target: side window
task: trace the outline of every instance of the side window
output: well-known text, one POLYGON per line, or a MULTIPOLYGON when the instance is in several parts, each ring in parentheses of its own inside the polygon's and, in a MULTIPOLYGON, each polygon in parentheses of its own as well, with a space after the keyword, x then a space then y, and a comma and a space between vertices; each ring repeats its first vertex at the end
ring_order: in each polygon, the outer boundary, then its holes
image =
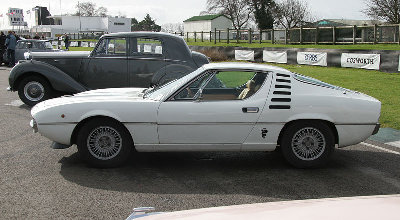
POLYGON ((104 38, 97 44, 99 44, 95 52, 96 55, 105 55, 110 56, 121 55, 125 55, 126 53, 126 39, 124 38, 104 38))
POLYGON ((205 86, 209 79, 212 74, 213 73, 207 73, 198 78, 180 91, 177 95, 174 96, 174 100, 193 100, 198 93, 200 92, 199 89, 205 86))
POLYGON ((133 38, 132 40, 132 44, 131 51, 132 55, 161 55, 163 54, 163 50, 162 43, 161 41, 157 39, 147 38, 133 38))
MULTIPOLYGON (((195 98, 199 98, 206 101, 227 100, 241 100, 246 99, 254 95, 260 89, 264 82, 268 74, 264 72, 240 71, 222 71, 211 75, 209 79, 204 81, 207 84, 199 84, 197 90, 194 91, 200 93, 195 96, 195 98)), ((195 90, 189 86, 186 90, 187 90, 187 94, 191 94, 189 91, 195 90)), ((187 95, 187 98, 193 98, 192 96, 187 95)), ((184 94, 185 92, 183 89, 182 91, 184 94)))

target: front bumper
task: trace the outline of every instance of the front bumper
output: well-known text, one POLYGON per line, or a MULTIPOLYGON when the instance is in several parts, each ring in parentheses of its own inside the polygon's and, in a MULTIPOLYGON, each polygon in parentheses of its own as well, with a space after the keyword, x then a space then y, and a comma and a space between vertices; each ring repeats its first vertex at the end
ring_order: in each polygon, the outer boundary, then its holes
POLYGON ((33 130, 34 133, 37 133, 38 131, 37 123, 36 123, 35 119, 32 119, 30 122, 30 126, 33 130))
POLYGON ((380 123, 377 123, 372 134, 373 135, 377 134, 380 128, 380 123))

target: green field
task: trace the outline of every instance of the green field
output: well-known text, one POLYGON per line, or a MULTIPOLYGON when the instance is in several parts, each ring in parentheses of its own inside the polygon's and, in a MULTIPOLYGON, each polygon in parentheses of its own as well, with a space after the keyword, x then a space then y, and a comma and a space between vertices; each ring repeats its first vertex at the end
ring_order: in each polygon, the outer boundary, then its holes
POLYGON ((196 43, 192 38, 187 44, 194 46, 221 46, 225 47, 229 46, 236 47, 261 48, 268 47, 272 47, 295 48, 306 48, 329 49, 337 49, 360 50, 400 50, 400 45, 396 44, 361 44, 351 45, 353 44, 345 45, 321 45, 309 44, 299 45, 287 44, 289 45, 283 44, 279 44, 263 43, 261 44, 255 41, 251 45, 247 42, 242 42, 236 43, 236 40, 232 40, 228 45, 225 41, 220 43, 214 44, 214 42, 205 41, 201 43, 198 39, 196 43))

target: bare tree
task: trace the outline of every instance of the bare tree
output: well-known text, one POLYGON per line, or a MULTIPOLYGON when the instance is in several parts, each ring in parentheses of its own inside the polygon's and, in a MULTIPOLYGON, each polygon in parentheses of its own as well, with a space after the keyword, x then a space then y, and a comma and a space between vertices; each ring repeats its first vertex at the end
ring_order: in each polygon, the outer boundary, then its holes
POLYGON ((307 3, 300 0, 282 0, 276 4, 275 13, 276 24, 280 26, 282 26, 286 28, 291 28, 300 26, 313 21, 314 19, 310 11, 309 7, 307 3))
POLYGON ((207 8, 210 14, 217 13, 223 14, 229 18, 232 22, 233 26, 235 29, 239 29, 245 25, 249 20, 251 17, 253 13, 253 8, 249 5, 247 0, 207 0, 207 8))
POLYGON ((100 7, 96 10, 95 14, 98 16, 106 17, 108 12, 108 9, 104 7, 100 7))
POLYGON ((367 9, 363 10, 362 12, 371 18, 379 20, 384 20, 388 22, 396 24, 400 23, 400 0, 365 0, 366 6, 367 4, 367 9))
POLYGON ((103 7, 96 8, 96 4, 92 2, 81 2, 83 3, 78 3, 76 6, 77 12, 73 15, 82 16, 107 16, 107 12, 108 12, 107 8, 103 7))

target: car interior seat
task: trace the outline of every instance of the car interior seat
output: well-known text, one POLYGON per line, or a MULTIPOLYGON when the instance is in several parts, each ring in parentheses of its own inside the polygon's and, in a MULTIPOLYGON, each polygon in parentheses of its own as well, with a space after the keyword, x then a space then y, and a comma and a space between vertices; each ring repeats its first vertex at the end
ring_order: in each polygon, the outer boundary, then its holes
POLYGON ((253 80, 249 80, 246 84, 246 88, 244 89, 243 90, 238 97, 238 99, 245 99, 251 96, 255 93, 255 81, 253 80))

